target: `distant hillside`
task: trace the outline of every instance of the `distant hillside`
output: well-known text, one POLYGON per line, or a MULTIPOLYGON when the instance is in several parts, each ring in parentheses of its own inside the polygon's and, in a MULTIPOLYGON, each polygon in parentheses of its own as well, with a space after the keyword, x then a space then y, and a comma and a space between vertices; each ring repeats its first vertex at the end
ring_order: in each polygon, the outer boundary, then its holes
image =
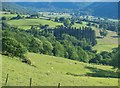
POLYGON ((3 2, 2 5, 2 10, 5 11, 10 11, 14 13, 14 12, 26 14, 31 14, 36 12, 36 11, 32 9, 25 6, 22 6, 13 2, 3 2))
POLYGON ((33 7, 38 9, 43 8, 48 8, 46 9, 51 8, 57 8, 66 9, 64 8, 69 9, 74 9, 83 8, 93 3, 80 2, 82 3, 73 2, 75 3, 71 2, 23 2, 25 3, 21 2, 17 2, 16 4, 27 7, 33 7))
POLYGON ((15 11, 19 12, 28 13, 39 11, 57 11, 57 12, 61 11, 76 12, 76 11, 81 12, 79 11, 90 12, 88 13, 99 17, 112 18, 117 18, 118 16, 117 17, 118 13, 118 3, 116 2, 93 2, 95 3, 91 2, 22 2, 6 3, 4 1, 3 5, 3 9, 6 9, 15 11))
POLYGON ((117 18, 118 16, 118 3, 116 2, 98 2, 94 3, 88 6, 85 10, 87 11, 88 10, 92 10, 93 11, 92 14, 96 16, 102 17, 113 18, 117 18))

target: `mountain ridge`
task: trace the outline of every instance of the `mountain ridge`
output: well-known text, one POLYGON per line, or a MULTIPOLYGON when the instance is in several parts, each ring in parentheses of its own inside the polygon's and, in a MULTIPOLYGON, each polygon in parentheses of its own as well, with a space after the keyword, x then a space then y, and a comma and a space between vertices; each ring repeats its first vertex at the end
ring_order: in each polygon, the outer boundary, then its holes
POLYGON ((24 13, 26 11, 27 13, 33 12, 44 11, 54 11, 58 12, 61 11, 65 11, 67 10, 68 12, 72 10, 72 12, 77 12, 75 11, 79 12, 82 11, 91 13, 88 15, 92 15, 100 17, 109 18, 118 18, 118 3, 116 2, 11 2, 13 3, 8 2, 4 2, 2 3, 3 5, 3 9, 14 9, 16 12, 18 8, 19 12, 22 12, 22 11, 23 10, 25 9, 25 11, 23 11, 24 13))

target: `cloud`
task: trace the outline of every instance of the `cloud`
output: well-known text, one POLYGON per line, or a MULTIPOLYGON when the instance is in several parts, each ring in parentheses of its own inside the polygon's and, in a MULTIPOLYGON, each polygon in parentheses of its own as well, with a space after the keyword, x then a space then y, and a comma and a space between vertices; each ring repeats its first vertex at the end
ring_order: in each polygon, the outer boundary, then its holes
POLYGON ((5 2, 118 2, 120 0, 0 0, 0 1, 5 2))

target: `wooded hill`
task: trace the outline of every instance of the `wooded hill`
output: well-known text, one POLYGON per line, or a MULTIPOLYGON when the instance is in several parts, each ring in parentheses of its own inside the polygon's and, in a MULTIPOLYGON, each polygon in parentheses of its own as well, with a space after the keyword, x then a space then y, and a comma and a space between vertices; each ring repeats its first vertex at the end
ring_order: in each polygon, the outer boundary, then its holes
POLYGON ((68 13, 78 12, 78 14, 81 13, 79 14, 84 14, 93 15, 98 17, 113 18, 118 18, 118 3, 116 2, 91 2, 93 3, 89 2, 83 2, 77 3, 79 2, 74 3, 70 2, 49 2, 51 3, 47 2, 32 2, 34 3, 30 2, 10 2, 12 3, 8 2, 10 3, 6 2, 1 3, 4 5, 2 5, 3 7, 3 11, 8 11, 10 10, 14 12, 21 13, 30 13, 28 14, 35 12, 41 11, 45 11, 48 12, 46 11, 61 12, 70 12, 68 13))

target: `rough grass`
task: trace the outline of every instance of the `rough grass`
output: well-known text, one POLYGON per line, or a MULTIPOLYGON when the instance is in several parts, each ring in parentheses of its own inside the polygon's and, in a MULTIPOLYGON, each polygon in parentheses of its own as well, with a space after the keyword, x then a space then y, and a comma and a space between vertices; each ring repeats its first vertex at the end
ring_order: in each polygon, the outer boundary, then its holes
POLYGON ((16 86, 20 85, 25 86, 29 86, 29 78, 33 78, 32 86, 57 86, 60 81, 62 87, 63 86, 117 86, 118 84, 118 80, 116 77, 116 73, 113 71, 116 70, 111 68, 114 68, 110 66, 94 65, 88 64, 76 61, 65 59, 58 57, 51 56, 45 55, 36 54, 32 53, 28 53, 26 56, 32 61, 32 64, 36 66, 36 67, 28 65, 19 61, 17 58, 11 58, 4 56, 2 58, 2 85, 4 85, 7 72, 9 75, 8 86, 16 86), (110 78, 107 77, 110 76, 110 78), (101 74, 103 75, 100 75, 101 74))

